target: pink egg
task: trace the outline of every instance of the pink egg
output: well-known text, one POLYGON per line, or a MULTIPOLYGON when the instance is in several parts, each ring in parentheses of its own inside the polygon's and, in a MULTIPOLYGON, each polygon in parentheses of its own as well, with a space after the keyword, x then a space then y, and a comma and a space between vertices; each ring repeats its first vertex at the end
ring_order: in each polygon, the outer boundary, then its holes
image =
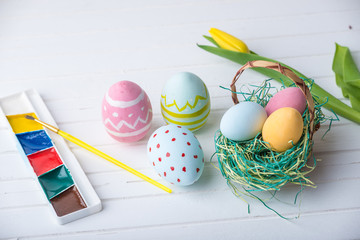
POLYGON ((152 117, 152 107, 149 98, 143 89, 136 84, 130 81, 119 81, 111 86, 104 96, 102 107, 102 116, 106 131, 115 139, 121 142, 129 142, 138 141, 146 135, 150 128, 152 117))
POLYGON ((268 116, 273 112, 280 108, 289 107, 294 108, 300 112, 302 115, 306 108, 306 99, 303 93, 300 89, 301 88, 294 87, 290 87, 282 90, 278 92, 270 99, 265 108, 266 111, 268 116))

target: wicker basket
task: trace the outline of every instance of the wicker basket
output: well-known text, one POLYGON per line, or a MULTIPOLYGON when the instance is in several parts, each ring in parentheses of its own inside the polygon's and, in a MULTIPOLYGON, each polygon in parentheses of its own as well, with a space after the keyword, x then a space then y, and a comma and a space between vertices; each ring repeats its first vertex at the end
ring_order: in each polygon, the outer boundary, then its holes
POLYGON ((265 61, 251 61, 244 65, 236 74, 231 84, 232 98, 234 104, 239 104, 235 84, 245 69, 252 68, 265 68, 274 70, 279 72, 291 79, 297 87, 301 89, 307 101, 307 107, 303 115, 304 124, 303 135, 297 144, 290 149, 284 152, 276 152, 270 149, 263 140, 261 134, 247 141, 238 142, 227 139, 219 130, 215 135, 215 145, 220 169, 228 184, 232 189, 235 195, 239 196, 241 193, 252 196, 254 191, 277 191, 283 186, 288 183, 292 183, 301 185, 301 190, 305 186, 309 186, 314 187, 314 184, 305 176, 315 169, 316 161, 312 154, 313 140, 313 134, 319 127, 322 114, 320 106, 315 106, 317 102, 311 94, 307 84, 288 68, 276 63, 265 61), (238 189, 237 184, 240 184, 243 190, 238 189))

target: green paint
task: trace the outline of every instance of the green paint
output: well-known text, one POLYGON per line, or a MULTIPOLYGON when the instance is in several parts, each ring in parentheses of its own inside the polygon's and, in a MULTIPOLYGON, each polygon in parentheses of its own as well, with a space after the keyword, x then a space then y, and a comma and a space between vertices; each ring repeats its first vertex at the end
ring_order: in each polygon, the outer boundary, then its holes
POLYGON ((60 165, 60 166, 38 177, 40 183, 46 195, 49 200, 67 189, 73 185, 74 185, 74 182, 68 170, 64 165, 60 165))

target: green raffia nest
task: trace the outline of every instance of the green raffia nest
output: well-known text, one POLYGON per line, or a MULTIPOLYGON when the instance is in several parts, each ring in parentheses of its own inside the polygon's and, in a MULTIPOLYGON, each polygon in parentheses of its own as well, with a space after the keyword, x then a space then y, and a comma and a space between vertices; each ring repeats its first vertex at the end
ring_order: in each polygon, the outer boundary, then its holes
MULTIPOLYGON (((255 190, 261 191, 278 190, 288 182, 305 186, 315 186, 306 176, 309 173, 315 169, 316 161, 312 154, 312 149, 313 143, 310 139, 310 134, 309 127, 310 117, 308 107, 303 114, 304 126, 303 134, 299 142, 290 149, 283 152, 277 152, 270 149, 263 140, 260 132, 254 139, 239 142, 228 139, 218 130, 215 135, 215 141, 216 153, 218 157, 219 167, 222 174, 227 180, 230 186, 237 192, 236 186, 231 183, 238 183, 245 187, 255 190)), ((258 87, 250 93, 235 92, 244 96, 245 101, 257 102, 264 107, 272 96, 269 92, 271 88, 270 80, 266 80, 262 85, 258 87)), ((321 110, 321 105, 318 104, 315 97, 313 97, 315 104, 315 125, 319 126, 320 123, 326 120, 324 115, 321 110)), ((310 89, 312 82, 309 80, 305 80, 310 89)))
MULTIPOLYGON (((300 79, 291 75, 290 79, 296 79, 293 86, 297 86, 306 89, 305 94, 308 102, 307 107, 302 116, 304 123, 303 133, 299 142, 290 149, 283 152, 277 152, 268 147, 264 141, 260 132, 254 139, 243 141, 234 141, 227 138, 218 130, 215 134, 214 141, 220 170, 234 194, 244 200, 240 195, 243 194, 259 200, 269 208, 279 215, 278 213, 269 207, 258 197, 252 193, 262 191, 278 191, 287 183, 297 184, 301 186, 300 193, 304 187, 315 187, 314 183, 308 179, 306 175, 313 171, 316 166, 316 160, 312 153, 313 144, 312 137, 313 133, 317 130, 322 122, 328 120, 321 110, 322 105, 318 104, 317 97, 310 94, 313 81, 308 79, 300 79), (239 184, 244 191, 238 189, 239 184), (309 110, 309 102, 311 107, 309 110)), ((238 103, 237 94, 242 95, 245 100, 255 102, 265 107, 272 95, 270 90, 274 88, 270 84, 271 79, 264 81, 261 86, 256 86, 250 85, 254 90, 246 92, 242 90, 237 93, 234 84, 244 69, 252 67, 260 67, 254 64, 249 62, 249 66, 243 66, 234 78, 231 88, 234 104, 238 103)), ((274 67, 274 70, 278 71, 289 77, 290 73, 284 73, 284 69, 279 65, 269 67, 267 62, 263 63, 267 68, 274 67)))

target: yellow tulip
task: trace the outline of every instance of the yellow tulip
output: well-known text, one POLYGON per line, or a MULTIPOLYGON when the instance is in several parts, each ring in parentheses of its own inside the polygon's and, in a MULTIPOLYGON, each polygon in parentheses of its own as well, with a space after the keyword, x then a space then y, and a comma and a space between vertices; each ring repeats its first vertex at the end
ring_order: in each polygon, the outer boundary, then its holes
POLYGON ((248 53, 250 52, 247 46, 244 42, 237 38, 227 33, 215 28, 211 28, 209 31, 210 34, 216 43, 222 48, 228 50, 240 52, 244 53, 248 53))

